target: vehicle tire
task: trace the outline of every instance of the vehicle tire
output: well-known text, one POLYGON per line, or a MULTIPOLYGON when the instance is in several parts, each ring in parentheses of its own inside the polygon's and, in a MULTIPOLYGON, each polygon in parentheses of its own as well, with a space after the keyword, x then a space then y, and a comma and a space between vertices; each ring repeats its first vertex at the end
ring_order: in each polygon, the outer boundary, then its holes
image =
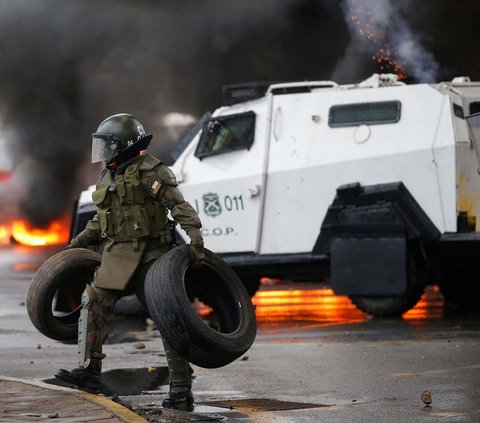
POLYGON ((425 268, 421 263, 419 256, 413 253, 409 253, 407 257, 407 279, 408 277, 406 294, 398 296, 348 296, 355 306, 362 311, 370 315, 377 317, 398 317, 415 306, 425 291, 426 283, 426 273, 425 268))
POLYGON ((477 267, 478 259, 475 257, 466 255, 464 256, 459 255, 455 256, 442 258, 442 269, 441 280, 439 283, 439 287, 447 303, 456 307, 469 309, 476 308, 480 305, 480 278, 477 267))
POLYGON ((223 260, 211 251, 205 250, 205 264, 199 268, 193 267, 189 245, 181 245, 171 250, 158 259, 149 270, 145 283, 145 291, 148 310, 162 336, 171 347, 191 363, 206 368, 217 368, 228 364, 246 352, 252 344, 256 335, 256 323, 254 311, 250 298, 239 278, 223 260), (207 325, 193 308, 190 300, 194 298, 205 298, 210 310, 209 316, 215 316, 216 324, 207 325))
POLYGON ((78 334, 78 320, 81 304, 81 296, 87 283, 91 282, 95 269, 101 264, 101 255, 88 249, 75 248, 62 251, 48 259, 38 270, 34 276, 27 295, 27 312, 34 326, 43 334, 52 339, 64 342, 76 342, 78 334))

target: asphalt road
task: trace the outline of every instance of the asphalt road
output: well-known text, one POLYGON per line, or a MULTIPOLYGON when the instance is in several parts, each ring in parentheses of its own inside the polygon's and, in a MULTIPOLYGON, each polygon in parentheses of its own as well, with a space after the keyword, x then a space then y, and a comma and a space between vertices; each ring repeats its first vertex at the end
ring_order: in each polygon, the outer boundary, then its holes
MULTIPOLYGON (((166 381, 165 357, 156 330, 143 320, 116 320, 113 324, 104 362, 105 378, 118 393, 121 401, 152 421, 307 422, 480 422, 480 332, 477 314, 455 312, 445 308, 440 293, 432 286, 418 305, 401 319, 378 320, 369 318, 354 308, 345 297, 334 297, 329 289, 317 284, 292 284, 271 282, 263 285, 255 300, 259 329, 255 344, 245 356, 224 368, 211 370, 195 367, 194 392, 197 406, 193 413, 164 411, 159 416, 156 412, 167 390, 166 381), (425 407, 420 396, 427 389, 433 397, 431 407, 425 407)), ((0 251, 0 375, 41 380, 50 379, 58 368, 76 367, 76 346, 55 342, 38 333, 29 321, 25 306, 25 299, 30 279, 38 265, 55 252, 54 248, 3 247, 0 251)))

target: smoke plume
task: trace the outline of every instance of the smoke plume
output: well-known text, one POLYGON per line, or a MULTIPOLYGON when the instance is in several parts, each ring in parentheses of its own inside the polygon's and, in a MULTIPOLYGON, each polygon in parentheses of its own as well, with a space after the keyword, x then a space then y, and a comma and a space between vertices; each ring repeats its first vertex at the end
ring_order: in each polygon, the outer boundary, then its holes
POLYGON ((0 191, 0 202, 5 204, 12 199, 12 184, 25 188, 14 196, 19 210, 34 226, 44 227, 52 219, 64 213, 75 192, 96 178, 84 174, 90 146, 90 135, 106 116, 120 112, 131 112, 147 123, 158 120, 158 114, 176 111, 196 112, 203 100, 202 84, 217 86, 219 60, 241 36, 265 25, 281 25, 291 0, 257 2, 252 0, 240 2, 107 1, 20 0, 0 3, 0 50, 2 57, 0 68, 0 116, 13 166, 14 176, 11 183, 0 191))
POLYGON ((51 220, 67 212, 76 193, 97 179, 99 169, 88 163, 91 134, 106 116, 124 111, 136 115, 154 135, 154 140, 166 153, 165 138, 175 136, 163 126, 170 113, 179 113, 199 116, 221 103, 220 93, 222 84, 250 81, 335 80, 340 83, 351 83, 367 77, 374 72, 402 72, 414 81, 431 81, 460 74, 480 79, 480 58, 476 50, 480 36, 478 19, 480 6, 476 0, 375 1, 371 0, 197 0, 193 1, 157 0, 105 0, 98 2, 87 0, 18 0, 0 2, 0 137, 6 143, 13 174, 9 181, 0 181, 0 222, 13 216, 26 218, 35 226, 45 226, 51 220))
POLYGON ((372 0, 342 0, 342 8, 351 36, 351 43, 347 48, 344 56, 338 63, 332 77, 344 78, 353 77, 358 71, 358 62, 362 61, 360 57, 369 56, 380 65, 380 71, 397 73, 404 80, 407 76, 419 82, 435 82, 439 75, 439 66, 434 57, 422 44, 418 35, 413 32, 405 16, 407 12, 411 11, 413 3, 409 0, 386 0, 382 1, 372 0))

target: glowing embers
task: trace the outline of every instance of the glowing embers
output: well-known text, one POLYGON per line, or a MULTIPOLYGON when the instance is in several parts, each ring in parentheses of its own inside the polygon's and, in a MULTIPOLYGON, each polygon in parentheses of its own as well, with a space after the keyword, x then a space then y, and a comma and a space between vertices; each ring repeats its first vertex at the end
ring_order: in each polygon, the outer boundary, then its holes
MULTIPOLYGON (((257 293, 252 300, 256 308, 256 315, 259 326, 285 325, 303 325, 325 326, 341 324, 347 324, 363 322, 369 319, 367 315, 357 309, 346 296, 336 296, 331 289, 319 288, 319 284, 295 284, 287 286, 279 283, 275 288, 264 286, 257 293), (299 289, 294 289, 297 285, 299 289)), ((441 318, 443 311, 443 298, 437 286, 428 286, 419 303, 412 309, 403 315, 404 319, 410 321, 422 321, 441 318)))
POLYGON ((416 321, 440 318, 443 316, 443 308, 444 300, 439 288, 436 286, 428 286, 420 300, 414 308, 403 314, 403 319, 411 321, 416 321))
POLYGON ((386 72, 392 72, 397 74, 399 80, 404 80, 408 76, 404 67, 398 63, 398 52, 392 49, 389 44, 385 44, 382 48, 378 48, 376 55, 372 55, 371 59, 378 63, 379 71, 386 72))
POLYGON ((0 244, 5 244, 11 241, 30 246, 40 246, 66 244, 69 239, 69 224, 68 219, 62 218, 51 222, 47 228, 32 228, 25 220, 13 220, 9 227, 5 225, 0 227, 0 244))

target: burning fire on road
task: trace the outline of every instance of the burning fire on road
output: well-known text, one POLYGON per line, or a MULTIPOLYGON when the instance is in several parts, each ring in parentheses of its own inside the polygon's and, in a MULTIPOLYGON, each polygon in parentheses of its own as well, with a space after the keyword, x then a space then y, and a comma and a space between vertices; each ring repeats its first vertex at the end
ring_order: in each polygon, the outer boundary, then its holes
POLYGON ((14 220, 10 223, 5 225, 0 225, 0 245, 6 245, 12 242, 30 246, 41 246, 67 244, 69 237, 69 219, 65 217, 52 221, 47 228, 33 228, 26 220, 14 220))
POLYGON ((0 170, 0 182, 3 181, 8 181, 6 180, 10 179, 11 173, 8 171, 6 171, 0 170))

